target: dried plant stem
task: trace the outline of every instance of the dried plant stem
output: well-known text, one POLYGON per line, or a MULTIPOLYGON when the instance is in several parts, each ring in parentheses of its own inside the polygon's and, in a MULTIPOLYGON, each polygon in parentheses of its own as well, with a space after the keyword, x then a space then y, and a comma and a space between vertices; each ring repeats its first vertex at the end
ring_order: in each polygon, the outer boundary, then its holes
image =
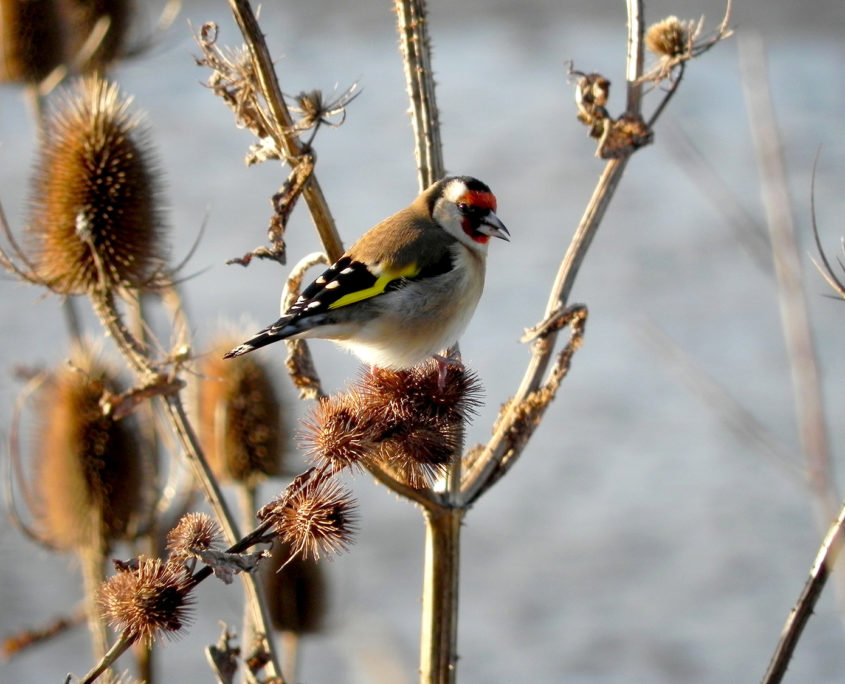
POLYGON ((803 589, 785 624, 775 651, 761 684, 778 684, 782 680, 804 628, 811 615, 828 577, 837 559, 845 541, 845 505, 843 505, 836 520, 830 527, 820 548, 803 589))
MULTIPOLYGON (((137 635, 133 636, 123 632, 118 639, 104 656, 84 677, 79 680, 79 684, 91 684, 97 680, 105 671, 109 669, 126 650, 128 650, 137 639, 137 635)), ((71 677, 68 675, 67 682, 71 682, 71 677)))
MULTIPOLYGON (((558 332, 554 331, 536 340, 532 347, 532 355, 520 386, 499 421, 493 436, 479 456, 465 473, 462 485, 462 496, 465 504, 470 505, 492 484, 491 480, 495 472, 497 481, 501 476, 502 461, 506 456, 512 465, 518 455, 513 453, 510 436, 515 428, 522 423, 522 417, 529 399, 540 387, 553 355, 558 332)), ((545 320, 555 316, 565 306, 579 269, 627 164, 627 157, 608 161, 600 177, 591 199, 562 261, 546 307, 545 320)))
MULTIPOLYGON (((256 646, 260 641, 260 628, 254 617, 254 612, 248 602, 245 601, 242 621, 241 640, 241 649, 248 659, 255 650, 256 646)), ((240 516, 242 529, 249 529, 255 522, 256 503, 257 499, 255 486, 241 483, 237 487, 241 512, 240 516)), ((273 639, 272 633, 268 632, 268 641, 273 639)))
POLYGON ((429 36, 427 30, 425 0, 395 0, 401 52, 403 60, 407 92, 411 103, 411 114, 415 143, 415 151, 420 191, 445 175, 437 105, 434 95, 434 84, 429 36))
MULTIPOLYGON (((514 430, 523 423, 523 416, 530 406, 532 396, 540 387, 553 355, 557 334, 555 329, 548 334, 539 337, 532 347, 532 355, 520 386, 500 420, 492 438, 464 475, 461 489, 463 505, 471 505, 492 483, 503 475, 503 463, 506 459, 511 466, 520 454, 514 451, 511 436, 514 430)), ((549 320, 563 312, 581 264, 626 168, 629 155, 607 162, 560 266, 547 303, 544 319, 549 320)), ((632 116, 639 116, 640 110, 643 54, 642 35, 642 1, 628 0, 628 47, 626 64, 627 92, 627 113, 632 116)), ((530 433, 520 441, 523 447, 530 433)))
MULTIPOLYGON (((446 475, 446 490, 438 502, 423 503, 425 527, 426 531, 421 626, 420 667, 420 681, 429 684, 455 682, 457 658, 457 631, 461 521, 465 511, 457 505, 460 489, 463 435, 459 436, 446 475)), ((431 51, 424 0, 395 0, 398 30, 413 129, 419 189, 423 190, 445 174, 431 57, 431 51)), ((417 497, 411 499, 420 503, 417 497)))
POLYGON ((437 511, 425 510, 426 535, 422 611, 422 624, 420 682, 432 684, 446 684, 456 682, 458 597, 460 548, 460 530, 465 508, 443 508, 437 511))
MULTIPOLYGON (((82 570, 85 601, 85 612, 92 645, 94 660, 99 661, 104 658, 110 647, 109 631, 105 622, 102 618, 97 601, 99 589, 105 579, 104 564, 104 555, 99 543, 96 543, 79 551, 78 556, 82 570)), ((112 681, 115 673, 109 673, 105 681, 112 681)))
POLYGON ((73 296, 65 296, 62 301, 62 309, 64 314, 70 340, 72 346, 80 346, 82 338, 82 329, 76 305, 76 302, 73 296))
MULTIPOLYGON (((246 43, 256 70, 262 94, 273 118, 273 128, 271 132, 279 150, 283 152, 288 163, 293 167, 306 151, 294 133, 294 123, 283 97, 276 75, 271 57, 259 25, 250 4, 247 0, 229 0, 229 4, 246 43)), ((340 257, 344 250, 327 202, 316 177, 312 174, 304 187, 302 195, 306 202, 322 243, 331 262, 340 257)))
MULTIPOLYGON (((240 537, 237 527, 204 456, 195 433, 188 419, 178 393, 170 393, 157 398, 162 402, 168 419, 186 458, 191 466, 195 477, 216 515, 224 535, 233 545, 240 537)), ((94 308, 103 325, 114 340, 119 350, 135 373, 142 385, 155 380, 159 375, 139 343, 130 334, 123 323, 112 296, 108 294, 91 297, 94 308)), ((261 598, 261 587, 253 575, 243 573, 247 604, 251 606, 254 616, 254 624, 259 625, 265 637, 265 645, 271 658, 268 664, 271 676, 282 677, 274 641, 271 637, 272 628, 265 602, 261 598)))
POLYGON ((802 280, 801 260, 794 223, 782 151, 780 131, 775 120, 762 41, 745 35, 739 44, 744 87, 774 262, 783 331, 791 370, 796 412, 806 465, 806 473, 815 501, 818 516, 823 525, 834 518, 839 507, 839 496, 835 489, 815 345, 809 320, 802 280))
POLYGON ((300 642, 300 636, 297 632, 290 630, 283 630, 279 636, 283 657, 283 661, 285 665, 287 676, 290 681, 297 681, 297 675, 299 662, 300 642))

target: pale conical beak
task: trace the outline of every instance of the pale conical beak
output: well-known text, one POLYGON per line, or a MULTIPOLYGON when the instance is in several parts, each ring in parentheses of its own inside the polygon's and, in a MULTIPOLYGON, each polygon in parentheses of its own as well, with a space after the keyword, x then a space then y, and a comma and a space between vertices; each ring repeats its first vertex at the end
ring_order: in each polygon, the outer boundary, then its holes
POLYGON ((491 237, 496 237, 509 242, 509 232, 505 226, 496 215, 493 211, 490 211, 478 227, 478 232, 491 237))

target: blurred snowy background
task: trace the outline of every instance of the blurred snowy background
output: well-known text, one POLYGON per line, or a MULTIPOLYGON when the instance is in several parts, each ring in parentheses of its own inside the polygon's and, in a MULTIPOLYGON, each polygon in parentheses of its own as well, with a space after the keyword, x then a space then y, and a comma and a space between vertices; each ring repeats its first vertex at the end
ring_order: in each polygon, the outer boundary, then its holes
MULTIPOLYGON (((731 39, 693 63, 649 146, 635 155, 589 254, 572 296, 590 307, 585 345, 521 463, 467 515, 462 561, 458 680, 463 682, 708 683, 759 681, 822 536, 804 484, 729 431, 721 419, 678 382, 660 354, 639 335, 644 321, 659 326, 775 434, 800 463, 789 373, 772 279, 741 249, 732 230, 679 163, 679 130, 691 138, 752 215, 762 221, 759 186, 738 69, 737 40, 731 39)), ((625 7, 623 2, 431 1, 429 8, 447 169, 480 177, 492 187, 513 242, 492 245, 487 290, 461 348, 484 382, 487 402, 469 433, 470 442, 485 441, 499 406, 514 391, 529 356, 519 334, 539 320, 556 269, 603 165, 574 112, 565 61, 611 78, 611 114, 624 108, 625 7)), ((187 271, 201 273, 184 286, 198 349, 227 320, 247 318, 247 328, 273 320, 283 275, 278 266, 258 262, 246 269, 222 263, 260 244, 270 212, 268 199, 286 176, 277 165, 248 169, 240 163, 252 136, 234 128, 231 113, 206 89, 187 22, 218 21, 221 44, 241 44, 225 2, 189 1, 163 44, 151 54, 119 67, 113 75, 147 115, 166 180, 174 262, 186 253, 205 220, 207 229, 187 271)), ((344 126, 317 135, 318 174, 346 244, 416 195, 412 141, 393 16, 388 3, 265 2, 261 17, 285 92, 362 85, 344 126)), ((419 512, 359 475, 352 484, 361 502, 361 531, 351 551, 328 564, 332 582, 331 630, 305 645, 301 682, 411 682, 416 680, 423 532, 419 512)), ((838 249, 845 182, 845 3, 737 0, 733 23, 738 33, 763 35, 800 237, 810 252, 809 193, 813 159, 821 146, 815 198, 822 237, 831 253, 838 249)), ((77 600, 78 570, 71 560, 46 554, 5 524, 0 532, 0 635, 69 612, 77 600)), ((67 352, 58 299, 5 278, 0 284, 0 432, 5 441, 18 385, 10 377, 14 364, 56 364, 67 352)), ((840 470, 844 467, 845 306, 834 300, 806 257, 806 287, 820 355, 833 450, 840 470)), ((200 588, 196 623, 178 644, 166 644, 161 659, 165 681, 212 681, 200 650, 219 635, 218 620, 239 621, 239 589, 208 581, 200 588)), ((0 88, 0 197, 13 225, 21 228, 35 133, 19 91, 0 88)), ((829 683, 845 681, 845 630, 828 587, 800 645, 786 681, 829 683)), ((79 629, 0 666, 2 682, 56 682, 91 665, 86 631, 79 629)), ((717 24, 724 9, 718 0, 645 2, 648 24, 670 14, 717 24)), ((313 344, 327 387, 338 389, 357 369, 353 359, 320 342, 313 344)), ((318 247, 307 214, 298 209, 287 232, 291 259, 318 247)), ((279 372, 292 411, 291 426, 303 409, 279 372)), ((282 359, 283 347, 261 352, 282 359)))

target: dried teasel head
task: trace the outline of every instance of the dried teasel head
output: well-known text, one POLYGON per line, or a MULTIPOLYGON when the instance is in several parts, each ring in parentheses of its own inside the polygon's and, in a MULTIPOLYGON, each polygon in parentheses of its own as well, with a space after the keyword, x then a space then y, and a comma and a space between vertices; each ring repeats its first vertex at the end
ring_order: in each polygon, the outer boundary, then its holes
POLYGON ((38 83, 48 76, 63 60, 62 34, 60 30, 59 16, 53 0, 0 0, 0 82, 15 82, 38 83))
POLYGON ((233 481, 253 485, 267 476, 280 475, 282 467, 282 451, 284 440, 280 401, 268 371, 259 359, 249 356, 223 360, 223 354, 235 344, 234 338, 227 338, 216 342, 198 365, 199 382, 197 393, 199 435, 206 455, 215 474, 223 481, 233 481))
POLYGON ((282 494, 260 510, 256 516, 262 521, 269 523, 282 542, 290 544, 294 554, 300 554, 305 558, 319 559, 322 554, 339 553, 347 548, 357 528, 357 517, 355 504, 348 490, 334 480, 314 476, 312 470, 295 479, 282 494))
POLYGON ((373 440, 378 442, 377 460, 391 470, 396 477, 415 488, 426 487, 443 474, 451 458, 460 445, 461 426, 474 412, 479 402, 480 386, 476 376, 460 365, 450 364, 441 371, 438 363, 432 360, 408 370, 398 371, 375 369, 363 376, 357 388, 362 414, 368 417, 368 424, 373 440))
POLYGON ((151 643, 162 634, 174 639, 189 620, 193 601, 190 592, 194 585, 189 575, 180 564, 167 563, 157 558, 141 558, 134 563, 122 567, 102 585, 99 599, 104 616, 117 631, 139 639, 145 643, 151 643))
POLYGON ((647 30, 645 36, 645 46, 652 52, 660 57, 673 58, 687 53, 690 48, 690 27, 675 16, 670 16, 650 26, 647 30))
POLYGON ((393 371, 377 368, 363 374, 358 386, 365 408, 389 424, 443 420, 449 423, 460 423, 472 416, 480 403, 481 387, 476 375, 461 365, 452 363, 447 364, 442 372, 437 361, 432 359, 407 370, 393 371))
POLYGON ((126 55, 128 51, 126 46, 132 15, 133 3, 128 0, 58 0, 58 5, 67 29, 69 58, 73 60, 85 58, 78 67, 81 72, 104 72, 112 62, 126 55), (93 47, 92 51, 85 53, 93 47))
POLYGON ((56 371, 40 390, 37 431, 34 441, 34 488, 37 493, 38 510, 33 511, 41 536, 58 549, 104 548, 112 541, 125 535, 146 509, 149 498, 148 466, 143 459, 140 434, 133 415, 117 420, 103 412, 100 402, 104 392, 117 393, 115 376, 103 366, 89 359, 76 360, 79 369, 66 367, 56 371))
POLYGON ((63 294, 95 294, 119 288, 143 288, 151 285, 162 268, 163 258, 162 237, 163 229, 159 206, 159 175, 153 164, 147 135, 138 118, 129 111, 131 99, 122 97, 117 86, 96 77, 82 79, 74 93, 48 117, 38 154, 31 195, 30 238, 35 254, 36 274, 50 289, 63 294))
POLYGON ((311 129, 316 129, 323 125, 338 127, 345 122, 347 112, 346 108, 361 92, 356 81, 348 88, 333 100, 327 100, 320 89, 300 93, 294 97, 295 104, 291 106, 292 110, 298 113, 300 117, 295 125, 295 130, 301 132, 311 129))
POLYGON ((461 431, 441 421, 437 428, 426 425, 411 425, 398 427, 391 435, 380 443, 376 461, 388 470, 400 481, 415 489, 429 488, 438 479, 443 476, 455 452, 460 446, 461 431))
POLYGON ((181 518, 175 527, 168 532, 167 537, 166 547, 170 552, 169 562, 182 562, 196 555, 197 551, 204 551, 217 548, 220 537, 219 525, 208 515, 203 513, 188 513, 181 518))
POLYGON ((293 551, 289 544, 281 544, 278 540, 273 544, 271 561, 262 564, 262 578, 265 588, 268 610, 274 626, 277 630, 291 632, 301 635, 319 633, 324 626, 328 602, 326 580, 321 566, 314 558, 307 558, 297 555, 290 559, 293 551))
POLYGON ((364 408, 355 393, 340 393, 316 403, 303 423, 304 429, 300 436, 300 441, 305 448, 307 455, 315 462, 325 464, 331 473, 336 473, 347 468, 361 471, 376 457, 378 445, 370 428, 371 422, 362 409, 364 408))

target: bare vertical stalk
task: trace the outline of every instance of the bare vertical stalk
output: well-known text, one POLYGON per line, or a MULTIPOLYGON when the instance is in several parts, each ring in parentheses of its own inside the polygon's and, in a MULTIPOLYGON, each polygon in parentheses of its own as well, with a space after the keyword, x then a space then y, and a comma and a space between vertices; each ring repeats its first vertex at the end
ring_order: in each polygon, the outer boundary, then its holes
MULTIPOLYGON (((98 540, 90 546, 81 549, 78 555, 82 571, 85 600, 85 607, 88 626, 92 644, 93 653, 95 661, 100 661, 109 650, 110 646, 108 629, 105 622, 100 614, 97 602, 98 591, 105 578, 103 565, 104 559, 99 534, 94 537, 98 540)), ((109 670, 106 674, 104 681, 109 682, 114 681, 114 673, 109 670)))
POLYGON ((439 114, 436 102, 425 5, 424 0, 395 0, 401 52, 403 60, 407 92, 411 103, 411 116, 415 142, 415 151, 420 191, 445 175, 439 124, 439 114))
POLYGON ((815 344, 808 315, 802 280, 802 269, 789 192, 779 129, 775 121, 762 40, 746 36, 739 42, 742 77, 769 232, 777 283, 782 325, 791 371, 796 414, 806 466, 806 474, 814 496, 817 515, 824 526, 835 517, 839 508, 839 497, 835 489, 815 344))
MULTIPOLYGON (((426 533, 425 545, 420 657, 420 681, 429 684, 444 684, 456 681, 460 544, 460 529, 464 511, 459 505, 463 440, 461 435, 454 452, 446 476, 446 491, 441 503, 423 508, 426 533)), ((445 174, 439 124, 439 112, 436 101, 425 5, 424 0, 394 0, 413 130, 419 189, 423 190, 445 174)))
POLYGON ((465 509, 456 508, 424 509, 426 527, 424 584, 422 607, 422 620, 420 681, 429 684, 450 684, 456 682, 458 596, 460 548, 460 529, 465 509))
MULTIPOLYGON (((255 612, 249 602, 245 602, 242 620, 241 639, 241 648, 247 659, 255 651, 255 647, 260 641, 260 624, 255 619, 255 612)), ((240 483, 238 487, 238 493, 241 512, 241 519, 242 529, 249 529, 253 526, 257 509, 256 502, 257 498, 255 486, 240 483)), ((274 641, 273 632, 267 632, 267 642, 274 641)), ((288 664, 288 672, 294 672, 290 668, 288 664)))

